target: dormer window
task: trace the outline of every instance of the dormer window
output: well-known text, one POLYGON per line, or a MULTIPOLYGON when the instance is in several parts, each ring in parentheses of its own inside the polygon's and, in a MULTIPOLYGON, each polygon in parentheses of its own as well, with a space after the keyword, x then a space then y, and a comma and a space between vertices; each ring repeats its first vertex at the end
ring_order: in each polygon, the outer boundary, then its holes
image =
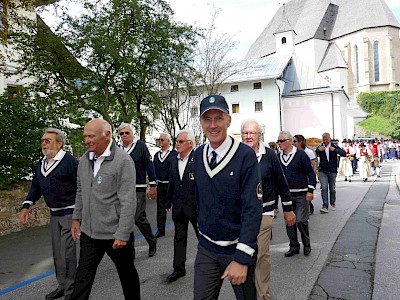
POLYGON ((281 42, 283 43, 281 44, 286 44, 287 42, 286 37, 282 37, 281 42))

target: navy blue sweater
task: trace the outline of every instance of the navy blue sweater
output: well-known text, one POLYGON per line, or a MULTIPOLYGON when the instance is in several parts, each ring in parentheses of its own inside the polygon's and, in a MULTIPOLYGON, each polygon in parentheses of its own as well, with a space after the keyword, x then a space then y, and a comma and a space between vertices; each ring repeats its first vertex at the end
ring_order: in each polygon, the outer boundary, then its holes
POLYGON ((279 153, 279 160, 280 162, 290 188, 291 195, 295 196, 300 195, 304 195, 308 192, 313 193, 315 189, 316 183, 316 176, 311 164, 311 162, 304 150, 296 148, 296 152, 291 154, 286 161, 283 157, 283 152, 279 153))
POLYGON ((329 151, 329 162, 328 160, 325 151, 320 151, 319 148, 324 145, 322 144, 318 146, 319 147, 315 150, 316 154, 316 155, 320 157, 319 167, 319 171, 322 172, 329 174, 330 173, 337 173, 338 166, 337 161, 338 155, 342 156, 346 156, 346 152, 338 146, 334 144, 330 144, 334 149, 334 151, 329 151))
POLYGON ((157 177, 156 179, 153 163, 150 158, 151 157, 147 147, 145 143, 140 140, 137 140, 135 148, 129 154, 132 158, 134 160, 136 172, 136 191, 147 191, 146 171, 149 178, 149 182, 151 187, 156 186, 157 177))
POLYGON ((170 166, 171 162, 172 159, 176 159, 177 155, 177 151, 173 149, 174 150, 168 150, 164 157, 161 157, 161 150, 155 154, 153 160, 156 175, 158 183, 159 181, 166 183, 169 181, 170 166))
POLYGON ((250 147, 231 138, 233 144, 226 155, 212 171, 209 167, 207 157, 208 145, 202 145, 194 153, 194 170, 196 199, 198 212, 198 227, 200 232, 199 241, 200 245, 212 252, 233 255, 236 262, 247 265, 250 261, 256 247, 262 212, 262 203, 258 197, 261 189, 258 162, 254 151, 250 147))
POLYGON ((282 206, 284 212, 292 211, 292 205, 291 196, 287 182, 282 169, 275 152, 269 148, 265 147, 266 153, 262 155, 262 156, 259 162, 260 173, 261 175, 263 195, 263 212, 268 212, 274 210, 274 205, 275 201, 278 201, 278 193, 281 198, 282 206))
POLYGON ((67 152, 58 164, 46 177, 42 174, 41 169, 43 158, 40 160, 36 166, 31 187, 22 207, 29 209, 30 205, 34 205, 43 195, 45 201, 49 208, 57 209, 55 210, 50 210, 51 215, 61 216, 73 213, 73 208, 61 209, 62 208, 75 205, 75 201, 77 186, 77 174, 78 160, 69 153, 67 152))

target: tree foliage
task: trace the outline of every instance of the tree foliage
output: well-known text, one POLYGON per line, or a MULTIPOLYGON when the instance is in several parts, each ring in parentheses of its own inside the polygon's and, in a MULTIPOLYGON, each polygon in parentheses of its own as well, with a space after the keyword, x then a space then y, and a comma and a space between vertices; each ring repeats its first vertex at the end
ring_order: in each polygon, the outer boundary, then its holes
POLYGON ((173 12, 164 0, 115 0, 105 1, 99 0, 85 1, 69 0, 65 6, 56 3, 56 9, 60 22, 53 34, 45 24, 41 22, 39 28, 32 26, 29 34, 24 33, 13 35, 12 40, 17 49, 22 49, 20 56, 14 60, 22 67, 18 71, 27 76, 33 76, 37 78, 32 88, 42 92, 45 101, 59 102, 72 104, 91 112, 96 116, 100 115, 114 125, 118 125, 121 121, 134 122, 143 140, 149 119, 160 105, 156 93, 159 80, 177 76, 176 70, 180 70, 182 66, 190 63, 192 49, 195 44, 195 32, 191 27, 180 24, 172 20, 173 12), (83 13, 78 16, 70 15, 68 9, 74 3, 83 5, 83 13))
POLYGON ((38 102, 32 94, 21 88, 20 87, 17 94, 10 94, 6 93, 0 96, 0 137, 0 189, 6 188, 8 184, 19 181, 32 173, 37 160, 41 157, 41 149, 39 141, 46 127, 57 127, 67 132, 67 136, 76 136, 72 129, 62 126, 65 122, 62 118, 65 114, 62 107, 56 107, 44 102, 38 102))
MULTIPOLYGON (((358 103, 363 110, 371 114, 378 117, 384 118, 393 126, 385 126, 385 128, 380 130, 380 134, 389 135, 396 138, 400 138, 400 91, 396 90, 391 90, 389 91, 380 91, 364 93, 360 93, 358 97, 358 103)), ((372 124, 374 122, 365 122, 366 126, 371 123, 372 124)), ((364 124, 359 124, 362 126, 364 124)))

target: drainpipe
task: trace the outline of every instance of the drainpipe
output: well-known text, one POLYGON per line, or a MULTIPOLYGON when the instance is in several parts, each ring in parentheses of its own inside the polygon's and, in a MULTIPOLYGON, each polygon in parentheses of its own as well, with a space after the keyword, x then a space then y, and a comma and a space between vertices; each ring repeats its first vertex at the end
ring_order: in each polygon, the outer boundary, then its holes
POLYGON ((280 88, 278 84, 277 83, 277 77, 275 80, 275 83, 278 89, 279 105, 279 113, 280 127, 280 131, 284 130, 283 129, 282 111, 281 94, 280 88))
POLYGON ((334 119, 335 115, 334 114, 334 100, 333 93, 331 93, 331 98, 332 114, 332 135, 334 140, 335 138, 335 128, 334 123, 335 125, 334 119))

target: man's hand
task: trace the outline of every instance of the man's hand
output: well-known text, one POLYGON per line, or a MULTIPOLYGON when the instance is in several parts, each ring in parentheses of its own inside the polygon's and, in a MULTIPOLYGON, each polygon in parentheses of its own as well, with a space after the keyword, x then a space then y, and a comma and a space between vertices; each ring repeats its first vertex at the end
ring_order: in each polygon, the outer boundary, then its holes
POLYGON ((325 146, 321 145, 323 146, 319 146, 319 150, 322 152, 325 151, 325 146))
POLYGON ((329 148, 329 152, 330 150, 331 152, 335 150, 336 149, 332 146, 330 146, 329 148))
POLYGON ((308 201, 312 201, 313 199, 313 193, 309 192, 307 192, 306 197, 307 202, 308 201))
POLYGON ((19 217, 20 224, 24 225, 28 225, 27 224, 29 216, 29 210, 27 208, 23 208, 20 212, 19 217))
POLYGON ((149 190, 149 195, 150 199, 155 199, 157 195, 157 192, 156 187, 150 187, 149 190))
POLYGON ((284 215, 284 219, 287 225, 289 226, 293 226, 296 222, 296 216, 293 211, 287 211, 289 212, 284 212, 283 215, 284 215))
POLYGON ((225 279, 226 278, 230 280, 233 286, 234 285, 238 285, 242 284, 246 281, 248 269, 248 267, 249 266, 240 264, 234 261, 232 261, 227 267, 223 275, 222 275, 221 279, 225 279))
POLYGON ((124 247, 127 243, 127 241, 118 240, 116 239, 113 244, 112 248, 114 249, 118 249, 124 247))
POLYGON ((81 232, 80 229, 80 220, 73 219, 72 222, 71 228, 71 232, 72 236, 75 241, 80 239, 81 232))

